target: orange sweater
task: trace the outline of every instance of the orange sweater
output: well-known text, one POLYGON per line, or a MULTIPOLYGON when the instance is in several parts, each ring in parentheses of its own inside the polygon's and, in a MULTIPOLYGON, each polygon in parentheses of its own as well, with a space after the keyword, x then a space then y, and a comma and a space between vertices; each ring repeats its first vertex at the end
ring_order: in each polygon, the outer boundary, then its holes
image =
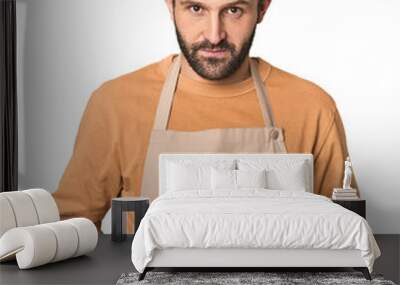
MULTIPOLYGON (((118 196, 138 196, 141 192, 140 188, 144 163, 160 93, 172 55, 161 61, 106 82, 92 93, 82 117, 71 158, 59 183, 58 190, 53 195, 58 205, 62 218, 84 216, 95 222, 98 227, 110 204, 112 198, 118 196)), ((261 78, 265 82, 277 126, 282 128, 288 153, 312 153, 314 157, 314 193, 330 196, 334 187, 341 187, 342 183, 345 159, 348 154, 344 129, 334 101, 325 91, 311 82, 284 71, 261 59, 259 67, 261 78)), ((181 74, 179 80, 173 103, 168 129, 187 131, 193 131, 213 128, 264 127, 262 115, 252 78, 237 83, 221 85, 216 83, 204 84, 186 77, 181 74)), ((357 187, 354 175, 352 187, 357 187)))

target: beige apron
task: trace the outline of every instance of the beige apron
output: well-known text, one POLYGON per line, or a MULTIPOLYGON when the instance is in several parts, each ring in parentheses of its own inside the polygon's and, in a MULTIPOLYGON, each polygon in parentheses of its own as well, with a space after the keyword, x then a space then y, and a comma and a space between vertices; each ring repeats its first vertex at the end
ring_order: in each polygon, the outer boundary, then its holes
POLYGON ((275 127, 275 122, 273 117, 266 90, 259 74, 258 67, 258 62, 254 59, 250 60, 251 75, 255 83, 256 91, 260 104, 265 124, 263 128, 258 127, 250 128, 227 128, 219 129, 215 128, 199 131, 188 131, 166 130, 173 99, 181 67, 181 54, 179 54, 172 63, 169 69, 160 97, 153 129, 151 135, 144 167, 141 189, 141 195, 150 198, 151 201, 158 196, 158 179, 159 175, 158 168, 158 158, 160 153, 287 153, 283 136, 282 129, 275 127))

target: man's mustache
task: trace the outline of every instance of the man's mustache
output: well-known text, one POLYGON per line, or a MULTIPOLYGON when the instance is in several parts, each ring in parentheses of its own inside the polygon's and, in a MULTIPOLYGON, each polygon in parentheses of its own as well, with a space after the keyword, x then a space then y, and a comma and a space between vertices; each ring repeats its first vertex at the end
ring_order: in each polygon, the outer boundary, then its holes
POLYGON ((228 50, 233 54, 235 51, 235 46, 231 44, 227 41, 225 40, 221 41, 217 44, 212 44, 210 41, 206 40, 205 40, 200 43, 194 44, 193 44, 191 50, 192 48, 192 52, 195 53, 200 50, 203 49, 216 49, 221 50, 219 49, 228 50))

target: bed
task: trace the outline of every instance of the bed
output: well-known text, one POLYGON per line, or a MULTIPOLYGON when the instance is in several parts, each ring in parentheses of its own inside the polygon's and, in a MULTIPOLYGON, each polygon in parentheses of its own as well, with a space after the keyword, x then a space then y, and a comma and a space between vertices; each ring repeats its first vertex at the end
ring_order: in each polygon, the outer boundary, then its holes
POLYGON ((139 281, 145 277, 146 272, 155 268, 190 267, 229 267, 245 270, 242 268, 299 267, 351 267, 363 272, 366 279, 371 279, 370 274, 375 259, 380 256, 380 252, 367 221, 360 216, 334 203, 327 197, 313 194, 313 158, 311 154, 219 153, 166 153, 159 156, 159 197, 152 202, 133 239, 131 256, 133 264, 140 274, 139 281))

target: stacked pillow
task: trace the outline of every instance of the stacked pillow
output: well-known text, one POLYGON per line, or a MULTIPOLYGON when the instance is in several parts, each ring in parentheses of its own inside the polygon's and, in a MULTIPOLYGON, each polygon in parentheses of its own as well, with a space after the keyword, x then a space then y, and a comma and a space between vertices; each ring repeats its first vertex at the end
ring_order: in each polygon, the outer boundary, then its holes
POLYGON ((167 168, 166 187, 167 191, 179 191, 191 189, 203 190, 207 190, 211 189, 211 169, 224 170, 231 170, 235 169, 235 160, 219 160, 215 161, 207 160, 199 160, 181 159, 183 160, 167 161, 167 168))
POLYGON ((267 188, 267 180, 266 173, 265 169, 257 170, 220 170, 213 168, 211 170, 211 190, 226 189, 238 190, 241 188, 267 188))
POLYGON ((291 160, 281 159, 271 160, 255 159, 248 159, 204 161, 194 160, 185 160, 169 161, 167 165, 167 174, 166 185, 167 191, 202 190, 217 190, 221 189, 238 190, 245 188, 261 188, 271 190, 305 191, 312 188, 309 187, 312 181, 308 181, 308 168, 305 160, 291 160))
POLYGON ((278 158, 273 160, 253 159, 239 159, 237 162, 238 169, 250 171, 254 171, 266 169, 267 189, 278 190, 303 191, 307 189, 311 189, 310 184, 313 181, 308 181, 309 176, 309 170, 306 161, 302 159, 292 160, 278 158))

